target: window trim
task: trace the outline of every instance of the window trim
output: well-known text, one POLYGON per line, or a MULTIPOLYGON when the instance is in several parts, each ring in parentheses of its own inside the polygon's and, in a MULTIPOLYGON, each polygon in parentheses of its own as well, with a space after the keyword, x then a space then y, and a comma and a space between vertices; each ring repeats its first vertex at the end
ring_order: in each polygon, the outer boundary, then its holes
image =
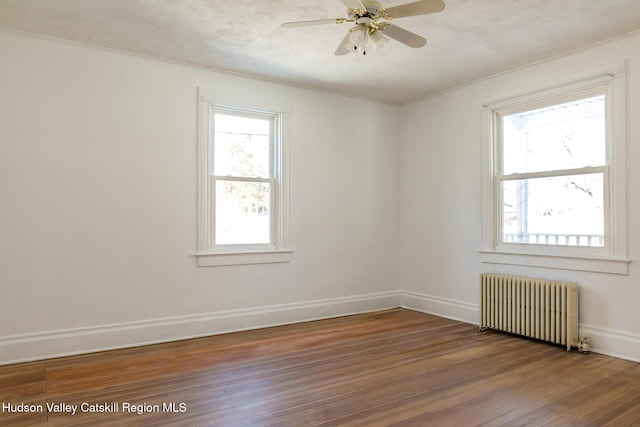
POLYGON ((289 108, 285 105, 279 105, 267 100, 262 100, 237 94, 231 94, 200 87, 198 91, 198 164, 197 245, 195 255, 198 267, 290 262, 292 251, 290 247, 289 232, 289 108), (215 179, 210 173, 211 149, 210 140, 213 136, 213 115, 215 111, 224 109, 232 111, 273 115, 278 123, 275 127, 278 134, 274 136, 272 151, 272 176, 268 181, 273 182, 271 224, 271 243, 265 244, 214 245, 212 229, 214 224, 211 219, 213 203, 215 179))
POLYGON ((518 94, 484 104, 481 109, 483 132, 486 138, 483 150, 483 211, 482 244, 479 254, 483 263, 490 263, 621 274, 628 274, 626 220, 626 140, 625 61, 601 68, 601 74, 594 74, 523 94, 518 94), (605 195, 605 229, 606 249, 600 248, 526 244, 512 244, 499 242, 498 235, 500 228, 499 183, 496 177, 500 169, 498 139, 494 122, 497 111, 505 111, 526 104, 533 105, 538 102, 551 102, 573 94, 586 93, 606 86, 606 111, 608 123, 607 162, 604 175, 605 195))

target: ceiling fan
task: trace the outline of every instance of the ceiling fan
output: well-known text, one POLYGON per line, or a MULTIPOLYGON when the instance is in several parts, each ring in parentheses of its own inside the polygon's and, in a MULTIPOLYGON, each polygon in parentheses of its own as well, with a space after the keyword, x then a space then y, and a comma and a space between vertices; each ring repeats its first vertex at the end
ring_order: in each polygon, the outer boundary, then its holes
POLYGON ((387 36, 413 48, 423 47, 428 42, 425 38, 388 22, 390 20, 398 18, 441 12, 445 7, 443 0, 421 0, 384 9, 377 0, 340 0, 347 8, 347 18, 324 19, 283 23, 282 27, 300 27, 333 23, 338 24, 349 22, 356 24, 348 32, 336 50, 334 55, 345 55, 351 52, 360 52, 366 55, 366 47, 369 41, 375 50, 385 46, 389 40, 387 36))

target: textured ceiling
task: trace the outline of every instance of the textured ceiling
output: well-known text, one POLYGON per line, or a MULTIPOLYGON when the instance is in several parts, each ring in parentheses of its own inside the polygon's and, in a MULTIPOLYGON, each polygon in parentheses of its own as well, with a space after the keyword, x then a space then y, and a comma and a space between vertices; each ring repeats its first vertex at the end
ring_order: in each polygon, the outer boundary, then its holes
MULTIPOLYGON (((640 29, 640 0, 445 0, 446 8, 442 13, 397 19, 393 23, 428 38, 426 47, 412 49, 392 39, 382 50, 361 55, 334 56, 334 52, 351 24, 329 25, 285 29, 280 26, 282 22, 345 17, 346 9, 339 0, 19 0, 0 0, 0 27, 22 31, 174 60, 306 86, 334 90, 394 104, 404 104, 442 90, 519 66, 623 35, 640 29)), ((411 0, 382 0, 382 5, 388 8, 411 0)))

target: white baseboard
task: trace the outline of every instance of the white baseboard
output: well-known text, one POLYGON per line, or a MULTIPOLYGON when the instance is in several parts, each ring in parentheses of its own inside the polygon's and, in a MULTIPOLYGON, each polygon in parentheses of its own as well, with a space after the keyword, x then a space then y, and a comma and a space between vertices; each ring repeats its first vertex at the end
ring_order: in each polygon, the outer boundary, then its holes
MULTIPOLYGON (((391 291, 345 297, 286 304, 157 319, 73 329, 0 337, 0 365, 5 365, 49 358, 158 343, 301 322, 401 307, 471 324, 478 325, 478 305, 409 291, 391 291)), ((580 337, 588 336, 592 352, 633 361, 640 362, 640 335, 627 332, 612 330, 584 324, 579 324, 580 337)))
POLYGON ((345 297, 286 304, 157 319, 73 329, 0 337, 0 365, 52 358, 56 357, 144 345, 280 325, 382 310, 400 306, 400 292, 390 291, 345 297))
POLYGON ((441 317, 478 325, 479 313, 479 306, 464 302, 408 291, 401 291, 401 307, 434 315, 441 317))
POLYGON ((636 362, 640 362, 640 335, 627 332, 607 329, 583 324, 579 324, 579 334, 581 339, 587 335, 590 346, 590 351, 606 355, 636 362))

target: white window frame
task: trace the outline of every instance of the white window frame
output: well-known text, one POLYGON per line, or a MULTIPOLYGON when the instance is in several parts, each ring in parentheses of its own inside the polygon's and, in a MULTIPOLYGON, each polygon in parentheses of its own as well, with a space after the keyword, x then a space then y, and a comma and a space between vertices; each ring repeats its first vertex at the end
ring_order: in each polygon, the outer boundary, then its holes
POLYGON ((532 92, 483 104, 483 130, 486 140, 483 156, 484 166, 483 222, 482 245, 480 252, 482 262, 490 263, 620 274, 628 274, 626 215, 626 138, 625 63, 607 67, 604 73, 532 92), (594 168, 584 168, 588 172, 601 171, 604 177, 605 247, 585 247, 558 245, 503 243, 500 239, 502 210, 500 193, 501 147, 498 122, 499 114, 531 106, 534 110, 536 105, 558 104, 582 96, 586 97, 599 92, 605 95, 607 132, 606 139, 606 166, 594 168))
POLYGON ((205 267, 290 262, 292 252, 289 239, 289 192, 288 163, 289 113, 286 107, 272 102, 236 94, 225 93, 201 87, 198 91, 199 128, 198 143, 198 225, 196 257, 198 266, 205 267), (249 244, 215 245, 213 232, 215 227, 214 208, 216 180, 236 180, 236 177, 218 177, 211 174, 213 158, 214 124, 214 116, 216 112, 242 116, 268 118, 272 120, 271 151, 271 176, 266 178, 249 178, 251 182, 267 182, 271 183, 270 242, 265 244, 249 244))

